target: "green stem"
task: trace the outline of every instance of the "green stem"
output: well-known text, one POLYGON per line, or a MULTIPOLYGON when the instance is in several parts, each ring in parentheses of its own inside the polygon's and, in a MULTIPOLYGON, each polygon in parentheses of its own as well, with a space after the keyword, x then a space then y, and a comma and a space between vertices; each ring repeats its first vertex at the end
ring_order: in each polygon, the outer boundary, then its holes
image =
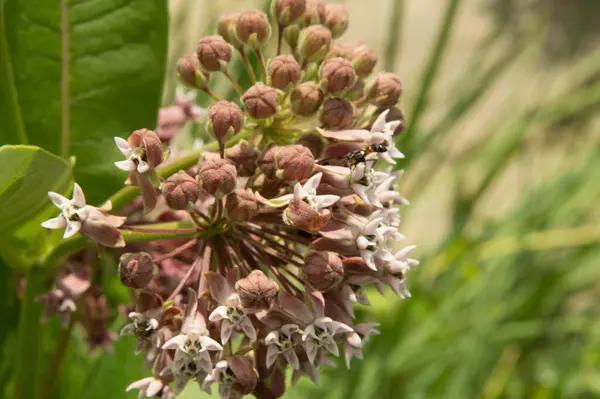
POLYGON ((396 59, 399 53, 399 45, 401 34, 402 23, 401 22, 403 6, 404 6, 404 0, 396 0, 392 2, 392 11, 389 20, 386 50, 384 65, 385 70, 390 72, 395 70, 396 59))
POLYGON ((260 48, 255 51, 258 60, 261 73, 264 82, 268 81, 267 80, 267 72, 265 62, 265 60, 261 49, 260 48))
POLYGON ((445 15, 437 37, 436 43, 431 54, 424 73, 422 74, 420 89, 409 116, 409 125, 406 132, 400 136, 401 146, 405 151, 410 152, 410 142, 424 110, 426 105, 430 90, 437 74, 446 48, 451 35, 451 31, 457 12, 461 0, 449 0, 445 15))
POLYGON ((14 133, 14 137, 10 142, 2 144, 28 144, 28 139, 25 130, 21 114, 17 91, 15 86, 8 44, 6 37, 4 18, 4 5, 0 3, 0 81, 3 88, 0 95, 5 97, 4 101, 0 102, 7 107, 6 114, 9 123, 5 126, 7 128, 6 135, 14 133))
POLYGON ((73 328, 75 323, 75 319, 74 315, 71 315, 67 328, 62 330, 60 333, 59 341, 52 361, 50 370, 44 386, 43 392, 41 396, 49 399, 53 397, 54 390, 60 374, 60 370, 67 350, 73 328))

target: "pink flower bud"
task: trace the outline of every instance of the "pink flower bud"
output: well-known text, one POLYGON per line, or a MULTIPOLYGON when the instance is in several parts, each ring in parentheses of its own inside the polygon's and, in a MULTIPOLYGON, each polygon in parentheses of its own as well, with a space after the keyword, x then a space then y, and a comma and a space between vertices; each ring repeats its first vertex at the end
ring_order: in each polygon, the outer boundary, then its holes
POLYGON ((262 119, 270 117, 276 114, 278 107, 279 91, 262 83, 257 83, 249 89, 246 92, 241 98, 249 115, 256 119, 262 119))
POLYGON ((240 15, 236 23, 236 27, 238 39, 244 44, 253 49, 261 48, 269 39, 271 32, 271 27, 265 14, 257 10, 248 10, 240 15))
POLYGON ((310 177, 314 166, 314 158, 309 149, 301 145, 290 145, 288 146, 274 146, 270 148, 264 153, 260 163, 261 169, 268 179, 282 179, 288 181, 298 181, 310 177))
POLYGON ((122 284, 130 288, 139 289, 144 288, 149 284, 153 277, 153 273, 154 267, 151 256, 147 253, 141 252, 139 253, 126 253, 121 256, 119 262, 119 274, 122 284))
POLYGON ((325 145, 320 135, 315 133, 308 133, 301 136, 298 140, 298 144, 302 145, 310 150, 314 158, 316 159, 320 157, 324 151, 325 145))
POLYGON ((200 189, 217 198, 221 198, 234 190, 237 184, 237 173, 234 165, 230 161, 223 159, 218 158, 214 159, 207 159, 202 165, 198 173, 197 180, 200 189))
POLYGON ((352 51, 351 56, 351 60, 353 63, 357 74, 361 77, 366 77, 372 73, 377 63, 378 59, 376 53, 372 49, 362 43, 352 51))
POLYGON ((325 21, 324 25, 331 30, 333 37, 336 38, 340 37, 346 30, 348 26, 348 13, 345 6, 341 4, 326 4, 325 7, 325 21))
POLYGON ((250 311, 258 311, 268 309, 277 295, 279 287, 275 282, 270 279, 260 270, 254 270, 246 277, 240 280, 235 284, 235 288, 239 295, 242 304, 244 308, 250 311))
POLYGON ((398 102, 403 90, 402 82, 392 73, 382 73, 368 86, 366 95, 368 102, 379 107, 392 107, 398 102))
POLYGON ((233 387, 238 392, 242 394, 249 394, 256 388, 257 382, 257 376, 253 366, 253 362, 248 357, 242 356, 234 356, 226 360, 237 380, 233 387))
POLYGON ((351 62, 341 57, 326 59, 322 64, 319 72, 320 84, 324 91, 333 94, 338 94, 344 92, 353 87, 357 79, 357 75, 351 62))
POLYGON ((351 127, 354 122, 356 110, 353 104, 348 100, 341 98, 337 98, 330 98, 325 101, 321 110, 320 121, 325 129, 337 129, 342 130, 351 127))
POLYGON ((242 44, 237 36, 237 32, 236 25, 241 13, 233 13, 220 16, 217 22, 217 31, 220 36, 222 36, 225 41, 237 48, 241 47, 242 44))
POLYGON ((172 175, 163 183, 162 190, 163 195, 169 207, 176 209, 185 209, 189 203, 194 203, 197 201, 199 193, 195 179, 182 170, 177 173, 172 175))
POLYGON ((143 150, 142 159, 148 163, 150 169, 153 169, 161 163, 163 159, 163 150, 161 140, 153 131, 146 129, 140 129, 135 131, 129 136, 128 141, 131 147, 143 150))
POLYGON ((329 290, 343 279, 344 269, 341 258, 333 252, 319 251, 321 252, 313 252, 307 255, 304 261, 303 273, 307 281, 316 289, 324 292, 329 290))
POLYGON ((321 0, 306 0, 306 4, 304 13, 304 17, 299 21, 303 28, 312 25, 319 24, 323 24, 325 21, 325 7, 321 0))
POLYGON ((231 59, 231 49, 229 44, 219 35, 213 35, 202 38, 197 45, 197 57, 201 66, 208 71, 219 71, 227 66, 231 59))
POLYGON ((253 176, 256 170, 258 157, 259 155, 255 148, 250 146, 247 142, 243 141, 226 150, 226 158, 233 162, 237 170, 238 176, 245 177, 253 176))
POLYGON ((177 69, 180 80, 187 86, 195 88, 203 88, 207 86, 209 74, 200 70, 200 64, 196 55, 197 54, 189 53, 184 55, 178 60, 177 69))
POLYGON ((259 212, 259 204, 254 193, 251 189, 236 189, 235 191, 229 194, 226 198, 226 208, 230 219, 236 221, 248 221, 255 217, 259 212))
POLYGON ((322 60, 329 51, 331 46, 332 38, 331 31, 322 25, 314 25, 301 30, 298 42, 298 51, 303 60, 310 62, 314 62, 322 60))
POLYGON ((283 217, 285 223, 293 227, 308 231, 318 231, 327 224, 331 216, 331 212, 327 209, 323 209, 318 211, 312 207, 307 203, 303 201, 291 201, 288 207, 284 212, 283 217))
POLYGON ((285 90, 290 85, 294 85, 300 80, 301 70, 300 66, 292 56, 288 55, 280 55, 271 59, 269 63, 269 71, 270 85, 281 90, 285 90))
POLYGON ((244 120, 244 116, 239 106, 234 103, 223 100, 221 100, 209 108, 208 114, 207 129, 217 140, 222 140, 227 137, 237 134, 241 129, 244 120))
POLYGON ((291 99, 292 110, 296 113, 303 116, 309 116, 316 112, 323 102, 324 95, 317 84, 313 82, 305 82, 296 86, 292 92, 291 99))
POLYGON ((283 26, 287 26, 296 21, 299 17, 303 16, 305 10, 306 4, 306 0, 274 0, 271 5, 271 13, 279 25, 283 26))
POLYGON ((351 101, 355 101, 364 97, 365 85, 364 81, 359 79, 356 82, 344 95, 345 98, 351 101))

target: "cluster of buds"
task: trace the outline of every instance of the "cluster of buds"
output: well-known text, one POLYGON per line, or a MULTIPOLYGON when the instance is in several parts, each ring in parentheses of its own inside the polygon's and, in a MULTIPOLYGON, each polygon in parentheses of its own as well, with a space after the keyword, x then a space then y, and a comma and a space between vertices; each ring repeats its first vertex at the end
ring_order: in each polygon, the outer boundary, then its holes
POLYGON ((108 248, 127 245, 127 253, 117 252, 120 279, 135 292, 135 305, 121 335, 133 335, 153 374, 130 385, 128 389, 139 389, 140 397, 174 398, 192 380, 208 393, 215 384, 222 398, 230 399, 252 394, 259 398, 278 398, 284 394, 286 370, 292 368, 294 382, 303 375, 315 380, 319 366, 333 366, 332 357, 342 353, 348 368, 353 357, 362 358, 362 350, 369 337, 378 334, 377 323, 357 323, 353 309, 355 303, 369 304, 365 288, 373 286, 383 293, 389 287, 398 297, 410 296, 406 283, 407 272, 419 262, 409 257, 410 246, 398 250, 399 207, 408 204, 396 187, 401 174, 392 168, 403 155, 395 146, 395 137, 403 132, 405 121, 397 105, 403 90, 400 80, 391 73, 375 74, 377 55, 363 42, 337 42, 348 26, 348 12, 339 4, 322 5, 321 0, 273 0, 271 10, 276 26, 271 27, 265 14, 255 9, 219 18, 216 34, 200 39, 195 53, 185 55, 178 61, 178 74, 188 93, 178 93, 177 125, 158 124, 157 133, 144 129, 133 132, 128 139, 114 139, 126 159, 115 166, 130 173, 127 183, 138 187, 141 197, 121 210, 121 216, 108 216, 107 209, 88 206, 78 185, 71 201, 52 192, 50 197, 61 210, 61 216, 44 223, 47 228, 66 228, 65 238, 78 232, 108 248), (216 141, 205 145, 197 162, 187 162, 194 157, 171 147, 171 139, 186 120, 205 121, 206 133, 216 141), (229 102, 220 98, 206 86, 213 74, 222 74, 239 94, 229 102), (252 86, 244 87, 227 70, 237 56, 246 66, 252 86), (205 113, 193 105, 196 93, 208 95, 214 101, 205 113), (268 60, 263 56, 272 31, 277 31, 277 54, 268 60), (256 71, 248 60, 251 52, 259 62, 256 71), (169 176, 163 172, 175 170, 168 165, 182 165, 181 170, 169 176), (126 233, 138 233, 135 242, 128 242, 126 233), (142 240, 139 236, 156 233, 154 240, 142 240))

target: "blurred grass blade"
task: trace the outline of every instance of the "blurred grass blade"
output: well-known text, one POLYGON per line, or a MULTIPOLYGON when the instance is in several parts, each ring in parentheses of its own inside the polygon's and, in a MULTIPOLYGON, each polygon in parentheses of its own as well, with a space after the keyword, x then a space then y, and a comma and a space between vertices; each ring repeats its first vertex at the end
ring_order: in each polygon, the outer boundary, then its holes
POLYGON ((389 72, 396 70, 396 63, 400 50, 399 46, 402 32, 403 25, 402 21, 403 21, 404 0, 392 0, 392 10, 389 18, 387 36, 387 42, 384 63, 384 69, 389 72))

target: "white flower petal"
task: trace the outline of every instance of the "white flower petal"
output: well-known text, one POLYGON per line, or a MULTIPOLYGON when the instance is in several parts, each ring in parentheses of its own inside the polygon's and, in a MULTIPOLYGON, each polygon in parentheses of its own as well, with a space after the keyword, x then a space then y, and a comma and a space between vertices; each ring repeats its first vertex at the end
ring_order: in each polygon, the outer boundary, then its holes
POLYGON ((307 197, 307 194, 300 183, 296 183, 296 185, 294 187, 293 199, 296 201, 300 201, 307 197))
POLYGON ((81 188, 77 183, 74 183, 73 195, 72 202, 76 207, 81 208, 85 206, 86 204, 86 199, 82 189, 81 188))
POLYGON ((271 331, 265 338, 265 343, 266 345, 270 345, 279 344, 279 332, 277 331, 271 331))
POLYGON ((283 353, 283 356, 294 370, 298 370, 300 367, 299 360, 295 351, 296 350, 290 350, 283 353))
POLYGON ((311 340, 307 340, 309 341, 306 341, 306 351, 308 359, 311 364, 314 364, 314 361, 318 352, 319 346, 311 340))
POLYGON ((59 229, 64 228, 67 226, 67 222, 65 218, 63 216, 59 216, 54 218, 53 218, 41 223, 41 226, 48 229, 59 229))
POLYGON ((203 336, 199 338, 202 344, 202 346, 208 350, 213 351, 219 351, 223 350, 222 346, 216 341, 211 338, 206 336, 203 336))
POLYGON ((218 306, 209 316, 209 320, 214 322, 215 321, 223 320, 224 319, 228 319, 227 313, 228 309, 226 306, 218 306))
POLYGON ((139 160, 138 162, 137 171, 140 173, 147 173, 150 168, 150 167, 148 163, 142 160, 139 160))
POLYGON ((266 360, 266 365, 268 368, 271 367, 276 360, 280 352, 276 345, 270 345, 267 347, 266 360))
POLYGON ((389 109, 386 109, 386 110, 379 114, 379 115, 373 124, 371 128, 371 132, 379 132, 383 131, 386 125, 386 117, 389 112, 389 109))
POLYGON ((234 329, 234 325, 227 319, 223 319, 222 321, 221 328, 221 341, 223 345, 227 344, 233 333, 234 329))
POLYGON ((305 191, 309 194, 313 194, 317 192, 316 191, 319 185, 322 178, 322 172, 319 172, 311 177, 307 180, 303 187, 305 191))
POLYGON ((82 226, 82 223, 78 221, 68 221, 67 224, 63 237, 64 239, 69 238, 76 234, 78 232, 79 232, 82 226))
POLYGON ((183 351, 185 343, 187 338, 185 334, 180 334, 170 339, 166 342, 163 344, 162 349, 179 349, 183 351))
POLYGON ((325 349, 332 354, 337 357, 339 356, 339 351, 338 347, 336 343, 333 339, 329 339, 331 340, 326 340, 326 342, 324 344, 325 349))
POLYGON ((48 192, 48 195, 53 204, 59 208, 62 209, 62 208, 71 204, 71 201, 65 197, 57 193, 53 192, 48 192))
POLYGON ((136 167, 135 163, 129 159, 126 160, 114 162, 115 166, 121 170, 129 172, 133 171, 137 168, 136 167))
POLYGON ((239 325, 245 334, 251 341, 255 341, 256 339, 256 332, 255 328, 248 317, 243 317, 239 324, 239 325))
POLYGON ((148 377, 135 381, 129 385, 127 387, 125 391, 128 392, 134 389, 138 389, 143 388, 147 386, 153 381, 156 380, 152 377, 148 377))
POLYGON ((328 207, 334 204, 338 201, 339 201, 340 197, 336 195, 321 195, 315 197, 317 205, 317 208, 320 209, 328 207))
POLYGON ((154 379, 148 386, 146 390, 146 397, 150 398, 155 396, 162 390, 163 386, 163 382, 160 380, 154 379))
POLYGON ((116 145, 119 150, 125 157, 129 157, 132 151, 131 147, 127 141, 120 137, 114 137, 114 141, 116 145))

